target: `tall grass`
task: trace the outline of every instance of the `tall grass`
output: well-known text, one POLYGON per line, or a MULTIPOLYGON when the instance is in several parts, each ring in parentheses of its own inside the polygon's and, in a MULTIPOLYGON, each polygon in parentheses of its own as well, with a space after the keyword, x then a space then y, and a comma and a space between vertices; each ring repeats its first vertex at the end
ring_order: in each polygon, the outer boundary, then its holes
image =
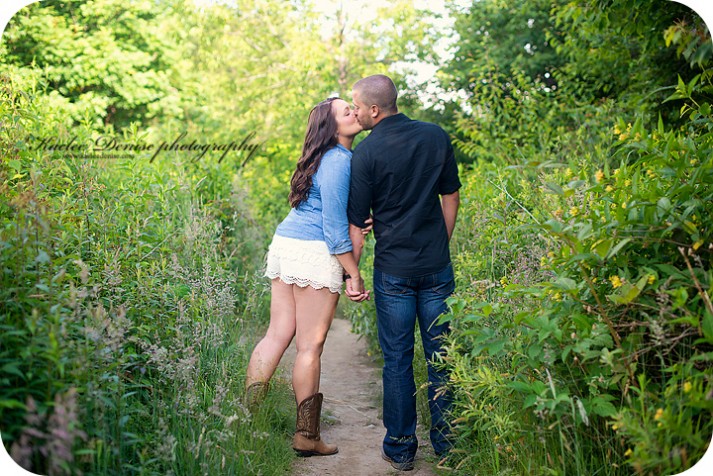
MULTIPOLYGON (((192 163, 176 155, 151 161, 140 155, 127 159, 80 159, 61 151, 38 151, 34 145, 43 138, 55 137, 65 141, 75 134, 81 144, 113 130, 89 123, 75 127, 62 120, 65 102, 37 93, 37 77, 11 70, 0 75, 0 120, 5 126, 0 134, 2 161, 0 165, 0 370, 0 417, 3 442, 18 464, 33 471, 51 475, 80 472, 92 474, 283 474, 292 458, 287 439, 292 423, 292 400, 282 386, 272 393, 262 410, 253 416, 241 403, 244 375, 255 331, 267 321, 267 287, 256 276, 262 261, 262 232, 249 212, 237 169, 229 163, 192 163)), ((123 133, 128 141, 136 131, 123 133)))

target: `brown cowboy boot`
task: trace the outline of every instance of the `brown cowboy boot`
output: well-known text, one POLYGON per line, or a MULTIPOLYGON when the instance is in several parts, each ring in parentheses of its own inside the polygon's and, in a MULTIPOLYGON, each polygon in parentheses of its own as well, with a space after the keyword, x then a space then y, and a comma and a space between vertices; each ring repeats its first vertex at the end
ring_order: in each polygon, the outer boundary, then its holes
POLYGON ((265 398, 269 388, 269 382, 263 382, 259 381, 253 383, 245 389, 244 402, 251 414, 256 413, 260 405, 265 398))
POLYGON ((330 445, 321 440, 320 433, 320 420, 323 397, 322 393, 317 393, 305 399, 298 405, 297 412, 297 416, 296 431, 293 438, 293 449, 301 456, 306 457, 315 455, 320 456, 336 454, 338 451, 337 445, 330 445))

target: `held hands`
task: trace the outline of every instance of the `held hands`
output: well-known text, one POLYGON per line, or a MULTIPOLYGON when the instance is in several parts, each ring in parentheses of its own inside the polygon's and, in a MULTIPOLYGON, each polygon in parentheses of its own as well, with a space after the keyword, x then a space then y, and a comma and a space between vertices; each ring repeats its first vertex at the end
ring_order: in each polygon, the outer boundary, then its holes
POLYGON ((362 302, 370 299, 370 291, 364 289, 364 284, 362 278, 358 276, 346 279, 346 286, 345 293, 349 299, 355 302, 362 302))

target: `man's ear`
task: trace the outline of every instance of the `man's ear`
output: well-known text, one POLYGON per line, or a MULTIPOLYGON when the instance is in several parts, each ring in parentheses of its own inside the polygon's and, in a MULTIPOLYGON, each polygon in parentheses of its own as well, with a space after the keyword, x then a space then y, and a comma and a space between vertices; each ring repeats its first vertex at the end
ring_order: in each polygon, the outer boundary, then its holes
POLYGON ((370 109, 370 114, 372 118, 375 118, 379 116, 380 112, 380 110, 378 106, 376 105, 372 105, 370 109))

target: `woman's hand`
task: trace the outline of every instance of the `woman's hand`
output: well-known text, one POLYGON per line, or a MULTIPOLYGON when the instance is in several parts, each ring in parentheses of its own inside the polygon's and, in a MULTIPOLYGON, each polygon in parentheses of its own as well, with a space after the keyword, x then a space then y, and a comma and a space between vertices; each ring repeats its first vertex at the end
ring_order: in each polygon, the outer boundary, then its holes
POLYGON ((373 227, 373 217, 371 214, 369 218, 364 221, 367 225, 367 227, 361 229, 362 235, 366 235, 372 231, 373 227))

